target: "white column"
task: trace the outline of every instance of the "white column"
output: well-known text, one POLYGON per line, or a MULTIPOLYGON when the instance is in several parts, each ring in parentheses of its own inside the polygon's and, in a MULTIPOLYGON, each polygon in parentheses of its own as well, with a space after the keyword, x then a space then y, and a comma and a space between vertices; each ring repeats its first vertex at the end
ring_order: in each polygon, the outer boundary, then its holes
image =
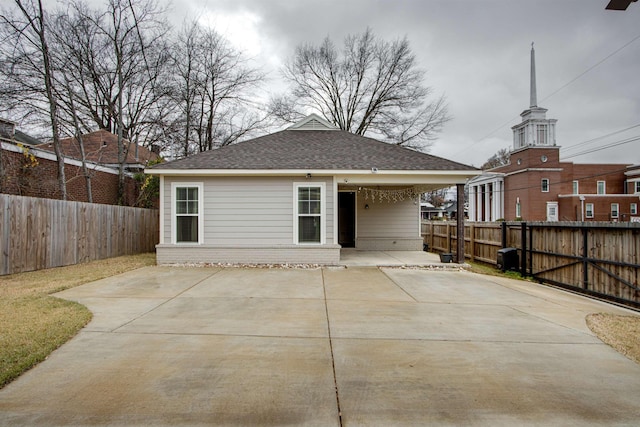
POLYGON ((475 199, 475 186, 473 185, 469 185, 469 220, 472 221, 476 221, 476 215, 475 210, 476 206, 475 199))
POLYGON ((482 199, 482 185, 479 185, 475 188, 477 188, 476 195, 477 215, 477 221, 483 221, 482 199))
POLYGON ((489 183, 485 184, 484 203, 484 211, 485 209, 484 216, 484 220, 486 221, 490 221, 490 208, 491 210, 490 201, 489 184, 487 184, 489 183))

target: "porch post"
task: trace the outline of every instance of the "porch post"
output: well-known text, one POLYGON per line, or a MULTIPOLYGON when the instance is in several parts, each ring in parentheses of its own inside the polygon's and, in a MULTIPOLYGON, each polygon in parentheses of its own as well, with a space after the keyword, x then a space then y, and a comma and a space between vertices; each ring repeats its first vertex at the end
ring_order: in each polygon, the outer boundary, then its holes
POLYGON ((465 229, 464 224, 464 184, 457 184, 457 235, 457 258, 456 262, 462 265, 465 261, 465 242, 464 233, 465 229))
POLYGON ((469 185, 469 220, 473 222, 474 221, 476 221, 476 211, 475 213, 476 207, 476 192, 475 188, 477 188, 473 185, 469 185))

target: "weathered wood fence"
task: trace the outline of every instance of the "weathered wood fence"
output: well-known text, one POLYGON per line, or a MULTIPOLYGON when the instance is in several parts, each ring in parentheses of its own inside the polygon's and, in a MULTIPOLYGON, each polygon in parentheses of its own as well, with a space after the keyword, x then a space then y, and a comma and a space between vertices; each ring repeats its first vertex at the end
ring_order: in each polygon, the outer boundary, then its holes
POLYGON ((159 226, 159 218, 157 210, 26 197, 0 194, 0 275, 82 263, 94 260, 129 254, 152 252, 158 242, 159 226))
MULTIPOLYGON (((465 227, 465 258, 496 265, 498 252, 502 248, 510 247, 517 248, 519 258, 518 269, 523 276, 531 276, 538 280, 640 308, 640 223, 568 222, 534 222, 474 223, 466 222, 465 227)), ((424 241, 432 252, 455 252, 457 239, 455 223, 434 221, 421 224, 424 241)))

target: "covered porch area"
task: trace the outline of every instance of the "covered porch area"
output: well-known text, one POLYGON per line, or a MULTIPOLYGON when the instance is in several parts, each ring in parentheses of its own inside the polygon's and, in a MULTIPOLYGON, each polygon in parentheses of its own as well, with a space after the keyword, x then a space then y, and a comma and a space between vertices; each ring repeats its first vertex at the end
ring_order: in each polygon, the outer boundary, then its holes
MULTIPOLYGON (((443 265, 438 255, 423 252, 423 241, 421 233, 420 195, 426 192, 447 187, 455 186, 457 193, 457 212, 464 212, 464 185, 459 178, 445 175, 434 176, 376 176, 375 179, 353 176, 336 178, 335 218, 334 241, 341 246, 340 265, 409 266, 443 265)), ((464 254, 464 239, 460 239, 461 246, 452 252, 464 254)), ((457 215, 460 229, 464 230, 464 215, 457 215)), ((464 257, 453 261, 464 264, 464 257)))

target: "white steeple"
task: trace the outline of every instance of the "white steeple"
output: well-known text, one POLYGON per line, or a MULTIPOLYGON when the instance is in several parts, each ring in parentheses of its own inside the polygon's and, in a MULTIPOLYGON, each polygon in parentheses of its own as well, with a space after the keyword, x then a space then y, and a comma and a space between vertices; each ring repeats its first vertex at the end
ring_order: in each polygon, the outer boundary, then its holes
POLYGON ((530 86, 530 108, 537 107, 537 93, 536 84, 535 61, 535 55, 534 44, 532 41, 531 47, 531 51, 530 86))
POLYGON ((547 109, 537 106, 537 88, 536 83, 535 52, 534 47, 532 42, 530 57, 531 57, 530 72, 530 104, 529 108, 521 113, 522 123, 512 127, 514 144, 513 148, 516 150, 530 146, 556 146, 555 133, 555 129, 556 119, 547 119, 546 116, 547 109))

